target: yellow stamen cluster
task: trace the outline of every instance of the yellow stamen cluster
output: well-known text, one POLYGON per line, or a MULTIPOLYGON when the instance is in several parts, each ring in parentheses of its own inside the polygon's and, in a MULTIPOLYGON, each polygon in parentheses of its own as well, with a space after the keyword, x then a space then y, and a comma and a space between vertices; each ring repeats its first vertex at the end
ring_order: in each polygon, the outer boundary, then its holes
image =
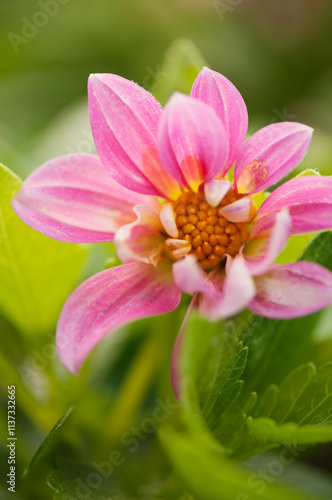
POLYGON ((182 194, 174 204, 174 209, 175 219, 178 230, 178 239, 185 240, 192 245, 190 252, 196 256, 202 268, 206 270, 210 270, 217 266, 223 259, 224 255, 227 254, 234 256, 238 253, 241 246, 249 237, 248 223, 232 223, 220 214, 220 209, 229 204, 237 200, 237 196, 232 192, 225 196, 221 202, 217 207, 211 207, 207 202, 201 192, 195 193, 190 191, 182 194))

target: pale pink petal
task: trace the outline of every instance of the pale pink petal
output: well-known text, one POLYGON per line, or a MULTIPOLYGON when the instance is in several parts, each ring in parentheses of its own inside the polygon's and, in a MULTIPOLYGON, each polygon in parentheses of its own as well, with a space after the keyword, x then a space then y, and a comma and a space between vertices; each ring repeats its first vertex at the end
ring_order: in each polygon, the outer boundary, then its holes
POLYGON ((165 202, 161 207, 159 214, 160 220, 164 228, 167 233, 168 234, 174 238, 178 238, 178 229, 176 224, 174 211, 172 202, 165 202))
POLYGON ((257 211, 256 206, 254 201, 251 197, 247 196, 234 202, 219 209, 218 213, 226 218, 232 222, 247 222, 251 221, 254 217, 257 211))
POLYGON ((207 275, 199 265, 195 256, 193 255, 187 255, 187 256, 173 264, 173 274, 174 280, 178 287, 184 292, 191 295, 197 292, 200 292, 211 296, 215 294, 214 288, 207 275))
POLYGON ((164 248, 167 253, 172 260, 176 260, 181 259, 184 257, 191 251, 192 247, 191 243, 186 240, 168 238, 165 242, 164 248))
MULTIPOLYGON (((80 242, 111 241, 116 231, 121 225, 129 223, 135 219, 135 215, 132 209, 135 204, 147 202, 148 197, 131 192, 114 181, 108 174, 96 155, 66 155, 47 162, 35 170, 23 183, 18 193, 12 200, 13 209, 22 220, 35 229, 52 238, 69 242, 80 242)), ((155 201, 151 196, 151 202, 155 205, 155 201)))
POLYGON ((252 275, 259 275, 265 273, 271 264, 286 246, 291 232, 292 220, 286 207, 276 215, 275 224, 269 231, 260 233, 256 232, 254 237, 251 235, 249 242, 245 245, 243 253, 246 260, 247 267, 252 275))
POLYGON ((119 259, 125 263, 132 262, 136 260, 155 265, 162 259, 163 245, 166 236, 162 233, 163 229, 156 211, 151 207, 147 205, 139 205, 132 208, 137 216, 137 220, 129 224, 123 226, 115 233, 114 241, 119 259))
POLYGON ((201 183, 210 181, 222 170, 228 151, 228 142, 223 125, 212 108, 196 99, 192 99, 179 93, 175 93, 167 103, 160 121, 158 140, 160 155, 165 167, 172 176, 183 185, 196 191, 201 183))
POLYGON ((161 264, 156 268, 147 264, 135 262, 108 269, 93 276, 81 284, 70 296, 65 304, 58 321, 56 338, 59 355, 64 365, 72 372, 77 374, 81 366, 91 351, 105 336, 126 323, 142 318, 171 311, 177 307, 181 298, 181 292, 173 282, 170 266, 161 264))
POLYGON ((255 313, 267 317, 277 319, 282 319, 293 318, 310 314, 327 306, 332 303, 332 273, 322 266, 316 263, 303 261, 298 261, 293 263, 285 265, 274 264, 266 274, 255 278, 257 290, 257 296, 249 303, 248 308, 255 313))
POLYGON ((152 95, 134 83, 119 76, 110 74, 90 74, 88 89, 90 121, 96 147, 101 160, 114 179, 127 188, 140 193, 154 195, 159 195, 169 198, 176 198, 181 192, 180 186, 165 170, 160 161, 157 149, 157 134, 158 124, 162 111, 162 107, 152 95))
POLYGON ((197 292, 192 299, 187 310, 186 314, 175 342, 173 349, 171 358, 170 371, 170 375, 172 387, 175 395, 179 402, 181 400, 183 386, 182 388, 183 383, 181 360, 183 351, 184 343, 183 341, 187 322, 194 307, 197 299, 197 292))
POLYGON ((320 176, 306 176, 293 179, 287 182, 275 190, 265 201, 260 208, 256 216, 257 222, 254 227, 263 227, 267 228, 272 225, 275 218, 275 214, 284 207, 288 207, 292 220, 292 229, 291 234, 299 234, 310 233, 332 229, 332 178, 320 176))
POLYGON ((233 187, 232 183, 226 180, 214 179, 204 185, 204 194, 207 201, 211 207, 217 207, 222 200, 229 191, 233 187))
POLYGON ((215 288, 215 292, 212 297, 206 294, 201 297, 199 308, 202 314, 211 320, 215 320, 232 316, 240 312, 253 298, 256 292, 254 282, 250 274, 243 257, 239 255, 232 260, 228 259, 230 261, 226 267, 226 277, 224 272, 216 268, 209 274, 209 278, 215 288))
POLYGON ((290 122, 283 122, 269 125, 256 132, 245 144, 236 161, 234 173, 235 182, 239 193, 248 194, 264 190, 273 185, 279 181, 293 170, 301 161, 305 155, 310 144, 313 129, 300 123, 290 122))
POLYGON ((214 109, 224 125, 227 136, 229 140, 229 149, 228 156, 220 175, 224 175, 232 165, 236 158, 239 151, 243 145, 246 137, 248 125, 248 116, 246 106, 241 95, 234 85, 226 78, 221 74, 204 67, 197 77, 192 88, 191 96, 204 102, 214 109))

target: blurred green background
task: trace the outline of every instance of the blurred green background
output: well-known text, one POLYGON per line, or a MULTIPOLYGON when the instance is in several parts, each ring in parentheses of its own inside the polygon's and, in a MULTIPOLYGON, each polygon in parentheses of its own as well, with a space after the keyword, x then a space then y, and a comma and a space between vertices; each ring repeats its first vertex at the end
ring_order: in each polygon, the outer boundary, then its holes
MULTIPOLYGON (((194 78, 204 64, 228 77, 239 89, 247 104, 249 115, 249 134, 272 122, 287 120, 302 122, 315 128, 313 144, 300 168, 318 168, 323 174, 332 174, 332 54, 332 2, 328 0, 162 0, 28 0, 0 0, 0 55, 0 162, 23 178, 43 162, 55 156, 74 152, 89 153, 94 151, 88 116, 86 87, 89 74, 99 72, 115 73, 132 80, 150 90, 163 104, 175 89, 189 93, 194 78)), ((56 317, 64 301, 75 285, 94 272, 103 269, 106 258, 114 256, 112 245, 100 245, 99 250, 94 248, 82 271, 71 269, 72 275, 59 286, 56 311, 50 317, 45 310, 45 328, 37 332, 32 321, 40 319, 40 310, 32 310, 30 326, 22 311, 0 315, 1 344, 0 371, 4 388, 10 383, 17 383, 20 404, 18 419, 21 439, 18 454, 18 470, 22 472, 45 436, 74 401, 76 407, 70 424, 37 468, 32 467, 23 486, 22 498, 51 499, 54 495, 46 484, 46 475, 64 458, 83 456, 85 461, 103 460, 123 430, 150 411, 157 396, 164 401, 172 395, 169 380, 169 361, 174 339, 183 318, 185 307, 167 317, 141 322, 125 328, 112 339, 105 340, 88 361, 78 379, 68 374, 52 351, 56 317)), ((132 455, 117 478, 118 484, 127 485, 128 476, 133 481, 132 491, 141 488, 142 493, 134 498, 161 498, 153 492, 153 485, 165 480, 170 493, 163 498, 180 498, 182 490, 172 478, 168 480, 169 464, 154 441, 140 451, 140 468, 132 455), (151 493, 144 493, 144 483, 149 485, 151 493)), ((71 255, 79 269, 84 259, 84 249, 77 249, 71 255)), ((318 334, 323 338, 330 334, 330 319, 320 324, 318 334)), ((323 467, 328 468, 330 449, 324 449, 317 456, 317 462, 326 457, 323 467)), ((330 346, 326 351, 319 350, 318 360, 327 361, 332 351, 330 346)), ((1 396, 2 416, 7 412, 5 390, 1 396)), ((0 447, 0 463, 6 467, 6 451, 0 447)), ((2 423, 0 429, 5 436, 6 426, 2 423)), ((60 493, 55 493, 54 500, 62 498, 60 493)), ((184 495, 181 499, 190 500, 194 497, 184 495)), ((45 285, 44 302, 48 299, 45 285)))
MULTIPOLYGON (((178 38, 187 38, 193 41, 208 66, 224 74, 239 88, 247 104, 250 118, 250 132, 273 121, 296 120, 314 127, 316 131, 312 147, 305 164, 327 170, 332 146, 329 139, 332 129, 332 71, 331 60, 332 6, 330 0, 281 0, 277 2, 261 0, 172 0, 163 1, 143 0, 93 0, 52 0, 46 1, 0 0, 1 41, 0 90, 0 153, 2 162, 24 175, 43 161, 57 154, 66 153, 86 139, 89 128, 86 106, 86 83, 89 74, 95 72, 117 73, 153 90, 155 77, 168 47, 178 38), (44 14, 47 7, 52 14, 44 14)), ((170 76, 164 70, 157 81, 167 80, 170 76)))

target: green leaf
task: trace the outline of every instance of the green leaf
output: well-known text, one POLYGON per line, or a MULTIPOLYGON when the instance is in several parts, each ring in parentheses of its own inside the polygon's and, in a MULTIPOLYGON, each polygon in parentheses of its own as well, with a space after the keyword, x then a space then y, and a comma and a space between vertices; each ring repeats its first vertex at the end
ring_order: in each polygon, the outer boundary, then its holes
POLYGON ((39 461, 43 458, 45 453, 49 451, 53 444, 56 443, 63 426, 68 419, 71 413, 72 413, 73 407, 70 407, 63 417, 59 420, 38 448, 32 459, 30 463, 24 472, 23 477, 27 476, 33 467, 38 464, 39 461))
POLYGON ((316 369, 312 363, 301 366, 291 372, 281 383, 278 392, 274 386, 268 388, 262 399, 265 401, 270 400, 273 391, 274 398, 267 416, 265 410, 266 404, 262 404, 256 411, 254 419, 249 417, 247 421, 249 431, 258 439, 273 446, 279 443, 294 442, 301 444, 307 444, 332 441, 332 425, 328 425, 332 420, 332 361, 316 369))
POLYGON ((182 362, 182 369, 183 397, 188 407, 201 412, 204 419, 210 427, 214 427, 220 416, 237 397, 241 391, 243 383, 240 379, 246 363, 247 353, 247 348, 243 346, 241 342, 237 342, 234 332, 226 329, 223 322, 212 323, 200 317, 193 311, 185 328, 182 362))
POLYGON ((89 464, 74 462, 63 462, 59 468, 52 471, 48 477, 47 484, 58 493, 58 498, 66 500, 82 500, 88 498, 93 498, 93 500, 107 500, 120 492, 114 482, 110 471, 112 466, 110 462, 107 462, 108 466, 108 470, 100 470, 89 464))
POLYGON ((173 92, 178 91, 186 94, 190 93, 192 85, 197 75, 206 64, 196 45, 189 39, 182 38, 174 41, 165 54, 160 68, 157 72, 154 83, 149 89, 162 105, 166 102, 173 92))
POLYGON ((266 418, 253 419, 249 416, 247 423, 249 431, 257 438, 262 441, 277 444, 289 443, 304 444, 309 444, 329 442, 332 441, 332 425, 306 425, 300 427, 293 423, 278 425, 274 420, 266 418))
POLYGON ((304 365, 290 373, 281 384, 275 408, 270 416, 279 424, 286 422, 293 422, 299 425, 306 424, 325 424, 332 421, 332 362, 328 362, 317 369, 312 364, 304 365))
MULTIPOLYGON (((247 365, 243 377, 246 381, 245 388, 247 392, 256 391, 261 395, 270 384, 279 384, 288 373, 304 362, 311 345, 313 331, 323 311, 311 315, 290 320, 273 320, 253 315, 251 321, 241 332, 240 339, 249 348, 247 365)), ((324 232, 313 238, 301 257, 301 260, 314 261, 326 267, 332 272, 332 232, 324 232)), ((236 324, 237 319, 233 320, 236 324)))
POLYGON ((21 183, 20 179, 6 167, 0 166, 0 307, 5 315, 22 331, 34 333, 43 332, 53 329, 64 302, 76 283, 87 253, 87 249, 79 245, 55 241, 34 230, 20 220, 11 208, 10 200, 17 192, 21 183))
POLYGON ((193 434, 178 433, 169 427, 164 427, 160 433, 162 444, 168 453, 176 471, 184 481, 187 487, 197 500, 249 500, 280 500, 280 498, 287 498, 287 500, 301 500, 313 498, 309 496, 305 496, 293 490, 287 489, 277 484, 271 484, 265 481, 263 492, 252 486, 250 480, 251 475, 242 470, 233 462, 215 451, 201 435, 193 434))

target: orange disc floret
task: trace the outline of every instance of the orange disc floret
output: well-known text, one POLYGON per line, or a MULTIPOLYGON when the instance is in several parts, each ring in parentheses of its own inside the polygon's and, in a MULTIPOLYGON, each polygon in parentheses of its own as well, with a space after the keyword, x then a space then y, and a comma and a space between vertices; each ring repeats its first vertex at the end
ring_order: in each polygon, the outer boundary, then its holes
POLYGON ((232 191, 226 195, 217 207, 211 207, 201 192, 196 193, 189 191, 181 194, 179 198, 173 203, 176 224, 179 232, 178 238, 190 241, 192 247, 190 252, 196 256, 201 266, 205 270, 210 270, 217 266, 224 258, 225 254, 235 256, 239 251, 241 247, 247 240, 249 236, 249 229, 247 223, 234 223, 229 221, 219 213, 219 209, 237 200, 236 194, 232 191))

